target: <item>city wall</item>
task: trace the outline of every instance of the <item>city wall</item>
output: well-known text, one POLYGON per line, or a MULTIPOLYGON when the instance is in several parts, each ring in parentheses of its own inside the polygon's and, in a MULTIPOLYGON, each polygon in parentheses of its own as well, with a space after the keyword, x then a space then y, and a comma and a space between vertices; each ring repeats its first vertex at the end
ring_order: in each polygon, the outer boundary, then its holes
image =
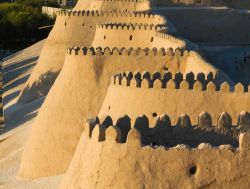
POLYGON ((249 11, 244 11, 225 8, 163 8, 158 10, 161 14, 165 16, 172 23, 173 23, 179 33, 184 37, 194 42, 201 43, 211 43, 234 44, 250 44, 250 35, 249 37, 250 29, 250 15, 249 11))
POLYGON ((202 111, 209 113, 214 121, 217 120, 221 112, 228 112, 233 118, 232 122, 236 126, 238 119, 238 114, 242 111, 249 111, 250 93, 246 90, 240 82, 230 89, 230 85, 226 82, 220 85, 215 85, 215 76, 211 73, 205 76, 203 73, 196 74, 190 73, 184 75, 180 73, 172 74, 170 72, 161 74, 157 72, 151 74, 148 72, 128 72, 121 75, 115 76, 109 88, 101 109, 100 110, 99 115, 111 115, 114 119, 122 114, 126 114, 130 117, 132 121, 135 121, 137 114, 146 114, 149 118, 149 123, 154 122, 156 116, 166 112, 172 119, 174 125, 176 123, 180 114, 188 114, 192 123, 197 125, 198 121, 197 118, 202 111))
MULTIPOLYGON (((112 74, 117 72, 129 70, 134 71, 142 71, 147 70, 151 72, 158 70, 164 71, 167 60, 167 50, 158 52, 154 49, 150 51, 138 50, 126 50, 120 51, 117 49, 110 50, 109 48, 104 49, 82 48, 76 47, 68 49, 66 53, 64 66, 44 103, 33 125, 31 133, 26 145, 19 172, 19 177, 32 178, 37 178, 43 176, 47 176, 59 174, 65 172, 72 158, 83 129, 84 120, 98 114, 106 94, 112 74), (158 59, 157 53, 162 54, 158 59), (70 94, 74 94, 74 99, 70 94), (123 51, 124 55, 119 54, 123 51), (31 165, 30 161, 34 162, 31 165), (150 55, 145 56, 146 53, 150 55), (64 140, 68 138, 71 140, 64 140)), ((176 50, 175 55, 179 54, 179 61, 183 56, 176 50)), ((207 70, 216 72, 216 68, 207 70)), ((173 58, 173 53, 169 58, 173 58)))
MULTIPOLYGON (((117 125, 107 127, 102 124, 96 124, 93 129, 87 125, 78 145, 75 155, 62 183, 59 189, 69 189, 78 187, 94 189, 107 186, 111 188, 160 188, 165 189, 185 187, 186 188, 230 188, 228 189, 241 188, 246 189, 250 187, 249 176, 249 150, 250 138, 249 134, 241 134, 238 140, 239 147, 234 147, 225 144, 215 147, 207 143, 202 143, 193 149, 188 146, 180 144, 171 148, 161 146, 143 145, 143 138, 141 133, 136 129, 132 129, 128 132, 126 142, 122 142, 121 137, 122 130, 117 125)), ((143 123, 141 123, 140 127, 143 127, 143 123)), ((163 124, 162 127, 167 126, 163 124)))

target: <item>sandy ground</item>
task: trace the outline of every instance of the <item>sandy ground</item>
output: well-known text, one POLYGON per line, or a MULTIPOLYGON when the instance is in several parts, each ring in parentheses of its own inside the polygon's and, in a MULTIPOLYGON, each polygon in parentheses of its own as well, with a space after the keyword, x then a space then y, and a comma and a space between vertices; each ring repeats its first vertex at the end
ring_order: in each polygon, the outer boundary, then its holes
POLYGON ((15 177, 18 170, 21 157, 24 145, 30 130, 31 125, 35 118, 40 107, 44 101, 44 97, 27 104, 22 104, 17 102, 18 96, 28 78, 36 63, 42 48, 44 41, 41 41, 28 48, 14 54, 4 59, 2 63, 3 67, 4 92, 3 97, 5 120, 6 118, 5 128, 0 133, 0 189, 53 189, 57 188, 62 176, 61 175, 53 177, 43 178, 31 181, 20 180, 15 177))

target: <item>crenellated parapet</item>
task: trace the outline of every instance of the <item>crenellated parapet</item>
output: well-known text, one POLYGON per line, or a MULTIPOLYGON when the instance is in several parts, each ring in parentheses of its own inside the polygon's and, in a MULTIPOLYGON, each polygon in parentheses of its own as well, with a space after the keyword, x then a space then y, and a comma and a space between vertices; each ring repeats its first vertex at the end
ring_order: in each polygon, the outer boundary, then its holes
POLYGON ((89 48, 85 47, 81 47, 75 46, 77 47, 70 47, 66 49, 66 54, 71 55, 77 55, 84 56, 88 55, 95 56, 95 55, 102 56, 112 55, 131 56, 161 56, 172 57, 185 57, 189 56, 189 52, 188 50, 184 50, 179 48, 174 50, 171 48, 166 49, 164 48, 156 49, 158 48, 151 48, 153 49, 145 48, 144 49, 140 48, 114 48, 104 47, 106 48, 96 47, 98 48, 91 47, 89 48))
POLYGON ((133 23, 128 24, 124 23, 103 23, 105 24, 100 24, 96 27, 107 30, 148 30, 159 31, 168 29, 165 27, 167 26, 162 25, 158 25, 150 24, 152 25, 140 23, 131 24, 133 23))
POLYGON ((126 48, 130 47, 139 48, 137 47, 146 48, 151 48, 155 47, 162 48, 186 48, 187 44, 186 41, 176 37, 167 33, 168 27, 164 25, 160 24, 159 25, 145 24, 135 23, 131 24, 123 23, 122 24, 109 22, 111 23, 104 23, 99 25, 96 30, 95 38, 92 45, 96 47, 100 46, 105 47, 103 46, 112 47, 126 47, 126 48))
POLYGON ((146 0, 92 0, 89 5, 88 8, 88 9, 93 10, 103 10, 118 11, 124 10, 129 11, 136 11, 134 12, 143 11, 147 11, 151 9, 152 7, 152 1, 146 0))
POLYGON ((166 19, 162 16, 149 13, 137 13, 125 11, 116 11, 118 12, 110 11, 87 10, 77 11, 70 11, 62 11, 58 12, 58 15, 54 26, 49 36, 48 40, 51 41, 57 40, 55 41, 60 42, 65 41, 66 43, 79 45, 80 44, 86 44, 86 46, 93 42, 95 35, 97 25, 108 22, 115 23, 123 23, 132 24, 141 23, 147 25, 163 25, 167 24, 166 19), (70 37, 74 34, 74 38, 70 37))
POLYGON ((235 125, 238 121, 237 112, 246 111, 250 111, 250 95, 247 89, 240 83, 231 86, 227 81, 221 84, 218 82, 216 73, 210 72, 206 74, 202 73, 196 73, 166 72, 148 72, 134 71, 132 72, 123 72, 112 76, 110 85, 101 109, 100 108, 99 115, 103 115, 108 114, 116 118, 120 114, 125 113, 136 119, 136 116, 142 111, 147 115, 151 115, 149 121, 154 123, 155 119, 154 115, 159 115, 166 112, 172 117, 173 121, 177 122, 178 118, 177 115, 184 113, 189 115, 193 123, 197 124, 197 118, 200 112, 205 111, 212 115, 213 125, 221 112, 228 112, 232 117, 233 124, 235 125))
MULTIPOLYGON (((177 188, 183 188, 183 183, 192 188, 201 188, 207 185, 213 188, 224 188, 225 184, 229 188, 248 188, 250 185, 249 178, 250 137, 250 133, 243 133, 235 128, 231 128, 227 113, 222 113, 217 124, 222 126, 221 131, 209 131, 200 127, 210 128, 208 114, 202 113, 199 117, 199 126, 193 126, 190 122, 188 115, 183 115, 179 117, 180 121, 178 125, 172 126, 170 118, 166 115, 160 116, 154 128, 146 132, 147 126, 146 116, 138 116, 134 127, 132 129, 128 116, 122 116, 116 121, 112 123, 109 116, 98 118, 93 122, 87 122, 80 141, 75 155, 62 184, 60 189, 72 188, 76 186, 92 188, 101 188, 105 185, 117 188, 121 185, 125 185, 129 188, 142 188, 146 185, 149 188, 170 188, 171 185, 177 188), (237 138, 229 134, 235 132, 237 138), (73 179, 77 176, 82 179, 73 179), (235 181, 240 178, 240 182, 235 181), (98 173, 96 176, 92 173, 98 173)), ((250 119, 247 115, 245 118, 250 119)))
POLYGON ((139 11, 147 11, 151 9, 154 2, 149 0, 90 0, 92 1, 86 0, 88 1, 78 1, 76 7, 75 5, 74 10, 80 10, 84 9, 95 10, 104 10, 117 11, 126 10, 138 12, 139 11))
POLYGON ((186 43, 182 40, 175 37, 169 34, 165 33, 157 32, 156 35, 156 37, 163 40, 164 42, 164 40, 167 41, 165 40, 171 41, 175 43, 180 44, 181 48, 182 47, 186 46, 186 43))
POLYGON ((214 125, 210 114, 206 112, 201 112, 197 119, 198 123, 193 125, 188 114, 183 114, 178 117, 177 123, 173 123, 167 114, 162 114, 155 117, 154 125, 149 125, 149 117, 145 115, 138 115, 133 122, 127 114, 113 119, 109 116, 105 115, 99 118, 91 119, 88 120, 85 126, 85 130, 86 136, 90 138, 95 137, 100 142, 105 141, 108 137, 113 137, 114 141, 121 143, 129 143, 131 132, 139 141, 137 142, 143 145, 149 145, 153 147, 158 146, 172 147, 182 145, 187 145, 190 147, 198 147, 198 149, 206 143, 206 146, 210 146, 231 145, 230 148, 239 146, 239 139, 240 133, 246 132, 250 130, 250 114, 247 112, 243 112, 239 113, 237 125, 232 125, 232 117, 226 112, 221 113, 216 120, 218 124, 214 125))
POLYGON ((118 12, 110 11, 101 11, 95 10, 89 11, 91 10, 73 11, 68 10, 66 11, 60 11, 56 14, 58 14, 58 20, 64 19, 69 17, 74 19, 70 21, 66 20, 65 21, 70 24, 72 21, 75 25, 76 24, 78 23, 74 23, 79 19, 83 19, 84 18, 89 19, 93 19, 92 23, 88 23, 87 20, 82 20, 83 23, 87 24, 100 24, 108 22, 117 23, 123 23, 132 24, 141 23, 147 25, 162 25, 167 24, 167 20, 163 17, 159 15, 151 13, 140 12, 136 13, 137 12, 121 11, 116 11, 118 12))
MULTIPOLYGON (((94 63, 96 58, 100 61, 106 64, 117 64, 117 66, 124 63, 129 64, 130 67, 140 67, 141 68, 136 70, 141 71, 147 70, 151 72, 157 71, 164 72, 168 71, 173 73, 180 72, 185 73, 185 74, 190 72, 188 68, 195 64, 192 60, 193 60, 193 51, 190 51, 178 48, 174 50, 171 48, 158 48, 160 49, 154 48, 116 48, 118 47, 112 48, 107 47, 103 48, 99 47, 96 48, 92 47, 88 48, 75 46, 76 47, 70 47, 66 49, 66 57, 68 57, 72 60, 73 59, 77 62, 81 62, 85 61, 94 63)), ((199 69, 195 70, 194 73, 196 75, 203 73, 207 75, 211 73, 217 79, 217 70, 212 66, 204 61, 205 62, 199 61, 199 69)), ((227 80, 220 80, 220 84, 221 83, 227 80)), ((130 68, 122 70, 122 71, 130 70, 130 68)), ((130 71, 136 71, 135 68, 130 71)), ((112 73, 113 75, 116 71, 112 73)))
POLYGON ((171 89, 191 90, 196 91, 212 92, 245 93, 246 95, 250 95, 248 93, 250 88, 250 84, 247 90, 243 85, 244 84, 238 83, 234 85, 230 87, 229 83, 225 82, 219 85, 214 82, 216 75, 211 72, 207 74, 201 73, 197 73, 195 74, 192 72, 184 74, 180 73, 181 72, 175 73, 167 72, 163 73, 157 72, 151 73, 144 71, 146 72, 128 72, 120 73, 113 75, 111 83, 118 86, 134 87, 139 88, 144 88, 171 89))
MULTIPOLYGON (((63 11, 58 11, 58 16, 80 16, 99 17, 122 17, 122 18, 126 17, 135 18, 140 18, 141 20, 146 19, 152 19, 156 21, 158 20, 160 23, 164 23, 165 22, 165 18, 164 17, 157 14, 155 14, 147 12, 141 12, 123 11, 107 11, 89 10, 78 10, 80 11, 72 10, 61 10, 63 11)), ((109 21, 108 19, 107 21, 109 21)))
MULTIPOLYGON (((237 127, 232 127, 230 123, 230 116, 226 113, 222 113, 219 118, 218 127, 211 127, 211 121, 207 113, 203 113, 198 117, 199 125, 192 126, 188 115, 180 115, 178 124, 173 126, 172 121, 166 114, 162 115, 158 118, 154 128, 148 129, 146 116, 138 116, 132 129, 131 124, 128 116, 123 116, 112 123, 109 116, 102 117, 91 123, 87 122, 80 141, 75 155, 62 184, 60 189, 72 188, 75 186, 88 186, 88 188, 101 188, 105 185, 117 188, 121 185, 125 185, 129 188, 143 188, 145 185, 149 188, 170 188, 171 185, 177 188, 183 188, 184 184, 191 188, 201 188, 207 185, 212 188, 222 188, 226 185, 227 188, 248 188, 250 185, 249 179, 250 135, 249 133, 242 133, 242 130, 237 127), (93 180, 93 173, 99 173, 93 180), (77 176, 83 179, 74 179, 77 176), (88 165, 93 165, 90 169, 88 165), (240 178, 240 182, 235 181, 240 178)), ((249 120, 249 115, 239 118, 249 120)))

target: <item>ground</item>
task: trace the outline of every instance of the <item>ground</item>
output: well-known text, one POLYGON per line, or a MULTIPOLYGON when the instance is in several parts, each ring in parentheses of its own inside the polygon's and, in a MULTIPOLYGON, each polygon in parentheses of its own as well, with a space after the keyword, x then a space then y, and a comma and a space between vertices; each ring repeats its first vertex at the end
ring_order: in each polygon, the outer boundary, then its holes
POLYGON ((53 189, 57 188, 60 182, 62 175, 34 180, 32 181, 16 179, 16 174, 18 170, 24 145, 30 130, 31 125, 34 120, 41 105, 45 97, 38 99, 27 104, 17 103, 19 93, 30 74, 38 59, 44 40, 28 48, 14 54, 4 60, 3 59, 4 89, 3 100, 4 104, 6 123, 5 128, 0 133, 0 189, 25 189, 29 188, 36 189, 53 189))

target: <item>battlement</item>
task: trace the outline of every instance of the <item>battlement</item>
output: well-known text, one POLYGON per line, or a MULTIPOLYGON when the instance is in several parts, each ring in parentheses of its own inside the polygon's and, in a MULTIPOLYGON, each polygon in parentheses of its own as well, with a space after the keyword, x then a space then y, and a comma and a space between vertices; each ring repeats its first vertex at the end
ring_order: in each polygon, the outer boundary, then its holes
POLYGON ((250 99, 249 89, 247 89, 240 83, 234 85, 227 82, 221 83, 218 79, 217 72, 199 73, 195 73, 191 72, 183 74, 179 72, 164 72, 140 72, 132 70, 134 72, 127 72, 113 75, 111 79, 111 84, 106 95, 105 99, 99 112, 99 115, 103 115, 107 114, 115 117, 123 112, 134 118, 143 110, 144 114, 151 115, 150 122, 154 122, 154 114, 159 115, 166 112, 171 116, 174 121, 177 121, 179 114, 186 113, 190 116, 192 122, 197 123, 196 118, 200 112, 205 111, 211 114, 214 123, 221 112, 228 112, 233 118, 233 122, 235 125, 237 121, 237 117, 236 113, 242 111, 250 111, 249 107, 250 99))
POLYGON ((157 31, 166 30, 167 28, 166 26, 162 25, 155 25, 151 24, 151 25, 140 23, 133 24, 131 23, 132 24, 122 23, 106 23, 102 24, 99 24, 98 27, 100 29, 104 29, 109 30, 107 29, 114 30, 153 30, 157 31))
POLYGON ((186 46, 186 42, 171 35, 166 33, 156 32, 156 37, 161 38, 159 39, 163 39, 163 41, 166 40, 173 41, 171 42, 182 44, 179 46, 184 46, 182 47, 186 46))
POLYGON ((225 82, 220 85, 216 85, 213 81, 215 77, 214 73, 211 72, 207 74, 201 73, 195 74, 191 72, 184 75, 181 73, 175 73, 167 72, 162 74, 159 72, 150 73, 148 72, 139 73, 141 72, 123 72, 125 73, 115 74, 112 78, 112 84, 119 86, 133 87, 142 88, 146 88, 169 89, 173 89, 192 90, 196 91, 217 92, 225 92, 246 93, 247 96, 250 91, 250 84, 247 90, 241 83, 237 83, 235 86, 230 89, 229 83, 225 82))
POLYGON ((88 9, 91 10, 103 10, 118 11, 123 10, 136 11, 134 12, 141 11, 147 11, 151 9, 152 7, 152 1, 146 0, 93 0, 89 2, 84 2, 78 1, 77 5, 73 8, 76 10, 88 9))
POLYGON ((86 124, 84 133, 91 138, 95 138, 100 142, 104 141, 112 137, 115 142, 122 143, 129 143, 133 135, 133 142, 136 138, 141 145, 161 146, 170 147, 183 144, 200 149, 200 146, 205 146, 201 143, 210 143, 209 147, 214 146, 218 146, 227 144, 235 147, 239 145, 238 141, 240 133, 248 131, 250 128, 250 114, 247 112, 240 112, 238 119, 238 123, 236 126, 232 126, 232 117, 226 112, 221 113, 217 121, 217 125, 212 125, 212 119, 210 114, 206 112, 202 112, 198 117, 198 125, 192 125, 189 116, 185 114, 180 115, 177 123, 173 125, 169 116, 165 114, 163 114, 155 118, 155 123, 153 127, 149 125, 149 119, 151 118, 145 115, 137 116, 133 124, 129 116, 124 115, 114 120, 109 116, 102 116, 101 118, 89 119, 86 124))
POLYGON ((138 23, 128 24, 127 23, 123 24, 105 23, 98 25, 96 32, 96 36, 93 42, 93 46, 103 46, 118 47, 122 47, 121 44, 125 47, 131 46, 133 47, 150 48, 156 47, 161 48, 186 48, 186 42, 173 36, 174 35, 167 34, 168 26, 161 24, 142 24, 138 23))
POLYGON ((173 57, 177 56, 178 57, 185 56, 185 57, 189 55, 189 51, 178 48, 174 50, 171 48, 166 49, 162 48, 161 49, 153 48, 154 49, 144 48, 145 49, 137 48, 113 48, 105 47, 107 48, 96 47, 98 48, 91 47, 89 48, 85 47, 81 47, 75 46, 77 47, 70 47, 66 49, 66 54, 71 55, 82 55, 84 56, 89 55, 93 56, 97 55, 101 56, 114 55, 137 56, 142 56, 140 55, 147 56, 164 56, 173 57))
MULTIPOLYGON (((149 188, 171 188, 170 184, 176 188, 183 188, 184 184, 193 188, 201 188, 208 184, 212 188, 222 188, 226 185, 229 188, 239 188, 243 185, 248 187, 249 163, 250 151, 249 147, 250 143, 250 133, 243 133, 238 127, 232 128, 230 122, 230 116, 224 112, 219 116, 218 127, 211 128, 211 124, 209 114, 203 113, 198 117, 200 125, 192 126, 188 115, 184 115, 180 116, 178 125, 171 126, 171 120, 167 115, 163 115, 158 118, 154 128, 147 130, 147 116, 138 116, 133 128, 130 128, 131 124, 128 116, 121 116, 113 125, 111 117, 107 116, 95 119, 95 121, 87 122, 80 141, 78 145, 76 153, 66 176, 67 180, 63 184, 64 188, 71 188, 76 185, 102 188, 103 184, 117 188, 125 185, 129 188, 142 188, 146 185, 149 188), (96 179, 93 179, 93 173, 98 173, 98 181, 103 182, 97 186, 96 179), (74 181, 75 175, 84 179, 84 182, 74 181), (88 165, 98 165, 93 167, 91 170, 88 165), (240 182, 235 181, 240 178, 240 182), (245 176, 240 176, 244 173, 245 176)), ((240 116, 240 120, 245 119, 249 120, 249 115, 240 116)), ((246 125, 250 126, 249 121, 246 125)))
POLYGON ((164 17, 163 17, 159 15, 147 12, 141 12, 123 11, 107 11, 89 10, 83 10, 79 11, 73 10, 61 10, 63 11, 58 11, 57 15, 60 16, 85 16, 104 17, 129 17, 140 18, 160 20, 163 22, 165 21, 164 17))

